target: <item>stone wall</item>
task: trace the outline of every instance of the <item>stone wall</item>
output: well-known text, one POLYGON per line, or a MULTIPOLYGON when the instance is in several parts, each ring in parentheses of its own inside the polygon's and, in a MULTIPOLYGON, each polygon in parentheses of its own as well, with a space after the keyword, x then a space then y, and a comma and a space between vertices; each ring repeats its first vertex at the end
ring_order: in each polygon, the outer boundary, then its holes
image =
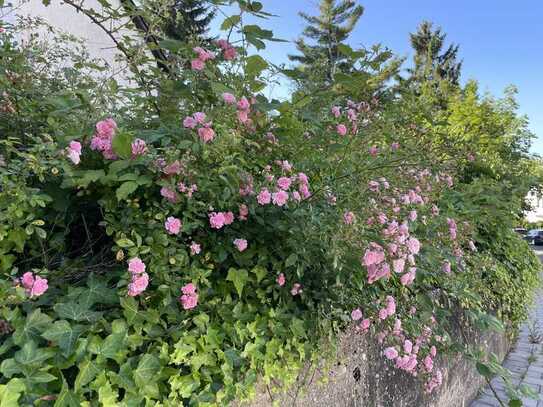
MULTIPOLYGON (((256 399, 251 402, 249 406, 258 407, 277 405, 281 406, 330 407, 466 407, 476 395, 484 380, 477 372, 472 363, 461 356, 436 358, 434 366, 443 369, 443 384, 433 395, 424 394, 422 381, 392 367, 392 362, 386 360, 382 354, 382 348, 372 337, 349 330, 342 336, 338 348, 335 366, 321 374, 311 373, 316 369, 309 369, 300 375, 300 382, 286 392, 270 392, 265 386, 259 389, 256 399)), ((511 345, 504 335, 492 332, 482 334, 472 331, 469 335, 469 342, 479 344, 503 358, 511 345)))

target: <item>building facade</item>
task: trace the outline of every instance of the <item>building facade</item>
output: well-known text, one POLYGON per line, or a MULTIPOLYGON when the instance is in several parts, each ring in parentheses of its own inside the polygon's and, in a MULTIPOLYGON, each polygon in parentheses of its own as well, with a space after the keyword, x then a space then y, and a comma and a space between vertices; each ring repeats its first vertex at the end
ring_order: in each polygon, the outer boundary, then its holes
POLYGON ((526 201, 532 206, 532 210, 525 213, 526 220, 530 223, 543 222, 543 195, 539 194, 534 191, 532 191, 527 194, 526 201))

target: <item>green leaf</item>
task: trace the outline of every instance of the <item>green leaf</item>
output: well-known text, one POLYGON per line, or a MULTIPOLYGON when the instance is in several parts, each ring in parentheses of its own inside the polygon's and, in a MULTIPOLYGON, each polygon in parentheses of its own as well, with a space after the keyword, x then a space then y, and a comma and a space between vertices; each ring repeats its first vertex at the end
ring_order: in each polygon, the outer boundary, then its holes
POLYGON ((191 375, 181 376, 175 377, 173 381, 176 389, 183 398, 189 398, 193 393, 193 392, 197 390, 200 385, 200 381, 196 379, 191 375))
POLYGON ((228 30, 240 22, 242 16, 238 15, 234 15, 227 17, 222 23, 220 29, 223 30, 228 30))
POLYGON ((26 389, 23 380, 17 378, 12 379, 4 385, 0 385, 0 406, 5 407, 19 407, 19 403, 18 401, 21 395, 26 389))
POLYGON ((126 297, 121 299, 121 305, 124 310, 123 313, 127 321, 127 323, 132 325, 136 319, 140 319, 138 312, 138 304, 136 300, 132 297, 126 297))
POLYGON ((100 280, 93 274, 91 274, 88 279, 87 284, 88 288, 83 291, 79 298, 79 302, 88 309, 97 303, 102 304, 118 304, 119 300, 118 296, 114 290, 106 286, 104 282, 100 280))
POLYGON ((119 352, 124 348, 124 344, 126 335, 123 331, 123 333, 112 333, 103 341, 100 354, 105 357, 116 360, 119 355, 119 352))
POLYGON ((29 380, 35 383, 47 383, 52 381, 57 380, 57 377, 47 372, 41 371, 35 371, 29 376, 28 377, 29 380))
POLYGON ((121 185, 116 191, 116 196, 119 201, 125 199, 131 194, 138 188, 138 183, 134 181, 128 181, 121 184, 121 185))
POLYGON ((77 325, 72 325, 66 320, 55 321, 52 327, 43 333, 42 336, 46 339, 56 343, 60 349, 62 354, 67 357, 72 354, 77 340, 84 330, 83 326, 77 325))
POLYGON ((157 376, 159 372, 161 367, 159 359, 155 356, 151 354, 145 354, 140 360, 137 367, 134 371, 133 374, 136 385, 143 387, 151 383, 156 382, 158 378, 157 376))
POLYGON ((257 279, 257 283, 260 283, 265 276, 267 275, 267 271, 264 267, 260 266, 255 266, 251 271, 256 274, 257 279))
POLYGON ((122 132, 117 134, 116 134, 112 141, 112 148, 116 155, 124 159, 130 158, 132 149, 131 151, 132 136, 128 133, 122 132))
POLYGON ((27 316, 24 326, 15 330, 13 334, 13 339, 14 343, 20 346, 27 342, 31 340, 38 339, 40 334, 48 327, 51 325, 52 319, 47 315, 41 312, 40 308, 38 308, 27 316))
POLYGON ((8 378, 9 378, 16 374, 21 373, 21 368, 19 364, 12 358, 8 358, 10 359, 5 359, 0 365, 0 372, 4 376, 8 378))
POLYGON ((477 362, 476 364, 476 368, 479 373, 483 376, 487 378, 492 378, 493 374, 490 368, 485 364, 481 362, 477 362))
POLYGON ((246 66, 245 70, 247 75, 252 77, 256 77, 260 75, 262 71, 268 68, 268 64, 261 56, 257 55, 252 55, 246 59, 246 66))
POLYGON ((29 341, 23 345, 22 349, 16 352, 14 356, 15 361, 19 364, 24 365, 38 365, 42 363, 46 360, 53 357, 55 354, 55 350, 48 348, 41 348, 38 350, 36 343, 33 341, 29 341))
POLYGON ((78 180, 77 185, 78 185, 85 188, 92 182, 96 182, 102 178, 106 176, 104 170, 99 169, 101 170, 87 170, 83 172, 82 176, 83 177, 78 180))
POLYGON ((102 313, 98 312, 90 311, 87 304, 78 303, 72 302, 67 303, 57 303, 53 308, 60 318, 65 318, 81 322, 94 322, 101 317, 102 313))
POLYGON ((292 253, 286 260, 285 262, 285 266, 288 267, 292 266, 296 264, 298 260, 298 256, 296 253, 292 253))
POLYGON ((234 285, 239 296, 241 297, 242 292, 245 285, 248 279, 248 274, 247 270, 230 268, 228 272, 226 280, 233 282, 234 285))
POLYGON ((511 399, 508 404, 509 407, 522 407, 523 405, 522 401, 518 399, 511 399))
POLYGON ((70 391, 69 387, 67 383, 63 377, 63 385, 60 393, 57 398, 55 402, 54 407, 77 407, 81 406, 81 401, 78 395, 71 391, 70 391))
POLYGON ((161 47, 173 52, 176 52, 182 49, 186 46, 183 42, 177 40, 171 39, 164 39, 160 41, 159 42, 160 47, 161 47))
POLYGON ((78 369, 79 367, 79 372, 75 380, 74 387, 75 391, 79 393, 82 387, 89 383, 100 373, 101 369, 97 366, 95 362, 91 360, 85 360, 79 364, 78 369))
POLYGON ((121 238, 115 241, 115 242, 119 247, 124 248, 134 247, 135 245, 135 243, 131 240, 127 238, 121 238))

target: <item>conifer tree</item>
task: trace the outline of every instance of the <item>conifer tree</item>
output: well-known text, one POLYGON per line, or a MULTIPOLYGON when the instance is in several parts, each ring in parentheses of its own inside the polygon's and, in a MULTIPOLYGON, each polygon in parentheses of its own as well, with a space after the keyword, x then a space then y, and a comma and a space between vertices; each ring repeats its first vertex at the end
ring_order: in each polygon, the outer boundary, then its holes
POLYGON ((209 25, 214 16, 214 12, 209 10, 206 0, 174 0, 170 10, 170 14, 167 22, 164 27, 164 31, 167 36, 173 39, 183 41, 187 39, 196 37, 200 38, 205 37, 209 29, 209 25))
POLYGON ((300 63, 300 68, 307 72, 306 80, 310 82, 324 82, 328 84, 332 82, 336 72, 340 71, 345 72, 351 68, 350 64, 344 62, 344 57, 338 47, 346 41, 364 12, 364 8, 353 0, 321 0, 319 6, 320 15, 312 16, 302 12, 298 13, 308 24, 302 33, 302 37, 295 41, 299 55, 288 55, 291 61, 300 63))
POLYGON ((454 85, 458 85, 461 71, 462 62, 458 60, 458 45, 452 44, 444 50, 446 34, 442 32, 441 27, 433 28, 433 23, 424 20, 419 26, 416 33, 410 33, 411 45, 415 51, 414 62, 414 67, 411 71, 412 80, 419 82, 427 80, 445 80, 454 85))

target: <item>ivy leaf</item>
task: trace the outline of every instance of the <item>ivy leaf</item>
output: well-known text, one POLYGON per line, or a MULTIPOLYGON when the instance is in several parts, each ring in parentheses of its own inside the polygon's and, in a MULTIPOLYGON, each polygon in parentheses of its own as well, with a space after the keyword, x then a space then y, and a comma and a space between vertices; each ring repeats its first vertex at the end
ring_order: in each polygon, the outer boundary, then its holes
POLYGON ((232 281, 234 285, 239 296, 241 297, 242 291, 248 279, 248 274, 247 270, 230 268, 228 272, 226 280, 228 281, 232 281))
POLYGON ((41 348, 38 350, 36 343, 33 341, 29 341, 23 345, 22 349, 21 349, 15 353, 14 358, 17 363, 25 366, 37 364, 38 365, 42 363, 46 360, 54 356, 56 352, 52 349, 46 348, 41 348))
POLYGON ((124 347, 125 332, 121 333, 112 333, 106 338, 102 344, 100 354, 105 357, 116 360, 118 359, 119 353, 124 347))
POLYGON ((140 319, 140 315, 138 313, 138 304, 136 300, 132 297, 126 297, 121 299, 121 305, 124 310, 123 313, 126 319, 128 324, 132 325, 136 319, 140 319))
POLYGON ((112 141, 112 148, 116 155, 124 159, 130 158, 132 149, 131 151, 132 136, 128 133, 124 132, 125 133, 120 133, 116 134, 112 141))
POLYGON ((18 378, 14 378, 4 385, 0 385, 0 405, 3 407, 19 407, 19 398, 26 388, 23 380, 18 378))
POLYGON ((95 362, 91 360, 85 360, 79 364, 78 369, 79 367, 79 372, 75 380, 74 386, 75 392, 80 392, 81 388, 92 381, 96 376, 100 373, 101 369, 99 369, 95 362))
POLYGON ((257 283, 260 283, 267 273, 267 271, 264 267, 260 266, 255 266, 251 271, 256 274, 257 279, 257 283))
POLYGON ((134 181, 125 181, 116 191, 116 196, 119 201, 124 200, 138 188, 138 183, 134 181))
POLYGON ((55 310, 60 318, 65 318, 70 319, 75 321, 94 322, 101 317, 102 313, 98 312, 90 311, 86 304, 71 302, 67 303, 59 303, 54 306, 54 310, 55 310))
POLYGON ((0 365, 0 372, 4 376, 8 378, 9 378, 16 374, 21 373, 21 368, 19 365, 13 358, 8 358, 10 359, 5 359, 0 365))
POLYGON ((57 398, 55 402, 54 407, 78 407, 81 405, 81 401, 78 395, 71 391, 66 381, 63 377, 63 385, 60 393, 57 398))
POLYGON ((87 284, 88 288, 83 291, 79 298, 79 302, 88 309, 97 303, 102 304, 118 304, 118 297, 113 289, 108 288, 105 283, 97 278, 94 274, 91 274, 88 279, 87 284))
POLYGON ((173 382, 175 383, 175 387, 179 393, 183 398, 189 398, 193 393, 193 392, 197 390, 200 385, 200 381, 196 379, 191 375, 187 375, 183 376, 173 377, 173 382))
POLYGON ((38 308, 27 316, 26 320, 22 328, 17 328, 13 334, 13 341, 15 344, 20 346, 29 341, 40 338, 38 337, 45 329, 51 325, 52 319, 47 315, 41 312, 40 308, 38 308))
POLYGON ((136 385, 140 387, 143 387, 156 381, 159 372, 161 367, 159 359, 155 356, 151 354, 145 354, 140 360, 137 367, 134 371, 133 374, 136 385))
POLYGON ((84 330, 83 326, 77 325, 72 325, 66 320, 55 321, 52 327, 43 333, 42 336, 46 339, 56 343, 59 347, 63 355, 67 357, 72 354, 76 341, 84 330))

